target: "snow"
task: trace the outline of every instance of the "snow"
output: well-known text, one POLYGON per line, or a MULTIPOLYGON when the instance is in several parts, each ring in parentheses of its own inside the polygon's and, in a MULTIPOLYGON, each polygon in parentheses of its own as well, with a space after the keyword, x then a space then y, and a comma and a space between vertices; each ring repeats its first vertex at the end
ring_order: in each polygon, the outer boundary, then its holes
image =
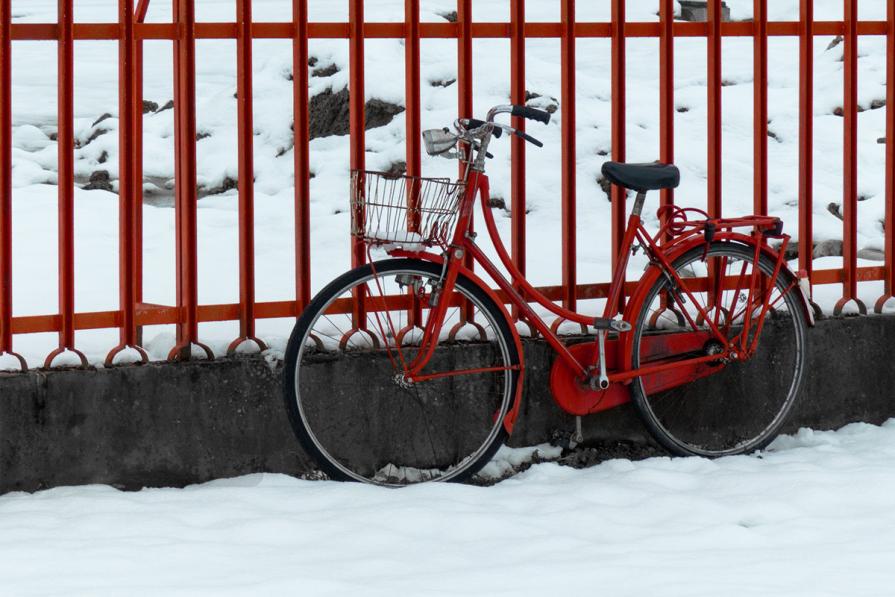
POLYGON ((778 439, 765 454, 710 460, 695 458, 654 458, 642 461, 614 460, 580 471, 553 463, 539 464, 492 487, 432 485, 393 490, 354 484, 299 480, 282 475, 258 474, 179 489, 147 489, 131 494, 106 486, 59 488, 31 494, 15 493, 0 497, 0 567, 4 594, 20 596, 267 595, 542 595, 575 594, 698 596, 876 596, 893 594, 895 549, 895 419, 881 426, 854 424, 835 432, 808 431, 778 439))
MULTIPOLYGON (((56 47, 50 42, 15 42, 13 51, 14 187, 14 307, 16 317, 57 312, 56 181, 56 47)), ((222 304, 238 302, 237 191, 207 194, 227 187, 237 176, 236 50, 234 40, 200 40, 197 45, 198 178, 202 195, 198 219, 199 303, 222 304)), ((294 198, 293 183, 291 45, 287 40, 255 40, 255 46, 256 292, 259 302, 294 299, 294 198)), ((610 40, 578 40, 577 184, 578 268, 580 283, 608 281, 610 257, 610 206, 596 180, 611 151, 610 40)), ((144 301, 168 306, 175 303, 173 109, 145 115, 144 301)), ((114 42, 76 42, 76 176, 82 186, 94 171, 107 170, 116 189, 118 172, 117 47, 114 42)), ((317 137, 311 144, 312 287, 315 291, 350 267, 349 159, 348 136, 317 137)), ((769 42, 770 62, 769 97, 770 139, 769 209, 786 221, 786 231, 798 239, 798 39, 773 37, 769 42)), ((859 146, 859 249, 883 250, 884 187, 885 109, 869 109, 885 95, 885 37, 862 36, 859 49, 859 146)), ((536 285, 561 284, 560 134, 563 112, 560 105, 549 126, 529 122, 528 132, 546 143, 544 149, 529 148, 527 178, 527 274, 536 285)), ((842 222, 827 209, 842 202, 842 119, 832 114, 842 103, 842 44, 827 49, 834 37, 818 36, 815 45, 815 173, 814 240, 842 239, 842 222)), ((748 37, 723 40, 723 195, 725 216, 752 212, 752 42, 748 37)), ((79 313, 118 309, 118 200, 112 192, 78 190, 75 197, 76 307, 79 313)), ((684 206, 706 207, 706 43, 700 38, 676 40, 676 160, 683 178, 675 199, 684 206)), ((659 157, 658 42, 652 38, 628 40, 627 158, 631 161, 651 161, 659 157)), ((450 125, 457 113, 456 85, 434 85, 456 78, 456 41, 428 39, 422 41, 422 130, 450 125)), ((474 42, 474 110, 477 115, 509 99, 509 40, 480 38, 474 42)), ((403 41, 375 39, 366 42, 366 96, 404 105, 403 41)), ((558 39, 529 39, 526 45, 526 88, 542 96, 533 102, 543 108, 561 101, 558 39)), ((335 75, 310 77, 310 95, 344 89, 348 79, 348 45, 345 40, 313 39, 309 48, 319 67, 337 66, 335 75)), ((171 43, 149 40, 145 45, 145 98, 163 106, 173 97, 171 43)), ((388 125, 367 131, 367 168, 384 170, 405 159, 405 117, 400 114, 388 125)), ((510 145, 502 138, 490 146, 495 158, 488 163, 493 195, 510 204, 510 145)), ((78 331, 77 346, 98 363, 117 342, 118 330, 78 331)), ((13 0, 15 22, 54 22, 56 0, 13 0)), ((201 324, 199 338, 220 356, 239 333, 235 321, 201 324)), ((16 347, 35 367, 57 343, 55 334, 17 335, 16 347)), ((108 22, 116 19, 115 0, 78 0, 75 15, 77 22, 108 22)), ((174 344, 173 326, 149 326, 143 336, 152 359, 163 359, 174 344)), ((402 21, 404 0, 365 1, 366 18, 371 21, 402 21)), ((231 0, 204 0, 197 3, 199 21, 229 21, 236 16, 231 0)), ((506 21, 509 17, 509 0, 475 0, 475 21, 506 21)), ((254 0, 255 20, 290 20, 290 3, 279 0, 254 0)), ((345 21, 348 2, 311 1, 311 21, 345 21)), ((276 343, 288 336, 293 320, 259 320, 256 332, 266 344, 276 343)), ((628 0, 627 13, 630 21, 656 21, 657 0, 628 0)), ((436 23, 457 6, 454 0, 421 1, 421 19, 436 23)), ((558 21, 559 2, 542 1, 526 4, 527 20, 558 21)), ((609 2, 578 2, 579 21, 608 21, 609 2)), ((454 177, 457 164, 423 155, 423 169, 426 176, 454 177)), ((769 3, 769 16, 776 20, 797 20, 798 1, 769 3)), ((840 0, 815 0, 817 20, 842 19, 840 0)), ((860 18, 885 20, 885 2, 860 2, 860 18)), ((815 288, 818 301, 829 311, 842 291, 837 285, 815 288)), ((882 294, 882 283, 862 283, 858 293, 869 306, 882 294)), ((729 0, 734 20, 751 18, 752 0, 729 0)), ((152 3, 148 21, 170 21, 170 3, 152 3)), ((495 211, 498 228, 508 243, 511 220, 508 212, 495 211)), ((655 226, 656 194, 647 197, 647 226, 655 226)), ((637 278, 646 263, 640 255, 632 260, 628 278, 637 278)), ((600 302, 585 301, 581 307, 595 314, 600 302)), ((825 258, 814 264, 840 262, 840 258, 825 258)), ((493 258, 488 241, 480 240, 493 258)))

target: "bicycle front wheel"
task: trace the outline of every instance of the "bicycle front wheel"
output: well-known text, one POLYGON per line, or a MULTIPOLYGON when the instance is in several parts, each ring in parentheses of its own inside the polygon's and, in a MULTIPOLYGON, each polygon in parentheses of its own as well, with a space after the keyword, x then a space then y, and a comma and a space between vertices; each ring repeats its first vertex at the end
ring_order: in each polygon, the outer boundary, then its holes
POLYGON ((423 372, 445 376, 407 384, 402 373, 420 350, 422 332, 434 302, 432 295, 442 274, 442 266, 422 260, 396 259, 367 264, 346 273, 322 290, 299 318, 287 347, 284 393, 292 427, 304 448, 331 478, 385 485, 403 485, 429 481, 463 481, 487 463, 507 436, 503 422, 515 403, 520 359, 511 329, 501 309, 482 288, 464 276, 458 276, 453 296, 437 298, 450 301, 436 350, 423 372))
MULTIPOLYGON (((801 390, 807 354, 805 317, 796 281, 790 273, 782 270, 773 281, 775 262, 764 254, 755 264, 753 248, 727 242, 715 242, 706 251, 700 246, 679 257, 672 265, 682 279, 710 277, 718 283, 693 284, 692 299, 709 315, 701 319, 699 310, 669 276, 660 276, 648 293, 634 329, 633 366, 637 368, 721 353, 722 345, 712 334, 706 319, 711 319, 730 343, 743 332, 750 294, 747 288, 757 267, 756 297, 761 304, 765 296, 773 308, 766 317, 754 355, 747 359, 704 364, 637 378, 631 384, 632 399, 644 423, 656 440, 673 454, 713 457, 753 452, 770 444, 785 422, 801 390), (690 383, 681 383, 685 377, 696 378, 690 383)), ((748 335, 753 338, 761 305, 753 302, 748 335)))

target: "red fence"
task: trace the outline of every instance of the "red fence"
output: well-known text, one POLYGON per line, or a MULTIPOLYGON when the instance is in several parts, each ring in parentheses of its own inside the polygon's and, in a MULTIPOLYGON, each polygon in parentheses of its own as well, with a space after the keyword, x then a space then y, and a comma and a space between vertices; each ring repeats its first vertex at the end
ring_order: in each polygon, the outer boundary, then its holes
MULTIPOLYGON (((310 299, 308 39, 345 38, 350 44, 350 167, 364 169, 364 39, 397 38, 405 40, 406 82, 407 175, 420 175, 420 39, 453 37, 458 43, 459 116, 472 117, 473 38, 509 38, 511 47, 511 102, 525 103, 525 38, 557 38, 561 40, 562 180, 562 286, 544 289, 547 295, 573 309, 577 299, 605 297, 609 284, 578 284, 576 268, 575 113, 576 38, 610 38, 612 53, 612 159, 625 160, 625 46, 628 38, 659 38, 661 161, 674 162, 674 38, 705 37, 708 43, 708 213, 722 215, 721 41, 723 37, 754 37, 755 108, 754 153, 754 212, 767 213, 768 36, 798 37, 800 44, 800 100, 799 244, 800 268, 808 271, 814 284, 843 284, 837 311, 852 301, 866 313, 856 294, 858 281, 883 280, 886 288, 875 307, 879 312, 895 288, 895 108, 895 83, 887 86, 885 266, 857 268, 857 45, 859 36, 887 36, 887 80, 895 82, 895 0, 888 0, 888 21, 858 21, 856 0, 845 0, 843 21, 814 21, 813 0, 802 0, 799 22, 767 22, 767 0, 755 0, 752 22, 721 22, 721 0, 708 0, 708 22, 674 22, 672 0, 660 0, 660 22, 626 22, 624 0, 611 0, 611 22, 575 22, 575 0, 561 0, 560 23, 525 23, 525 0, 512 0, 509 23, 472 22, 472 0, 457 0, 457 22, 421 23, 418 0, 405 0, 404 23, 365 23, 363 0, 349 0, 348 23, 308 23, 307 0, 292 0, 293 22, 261 23, 252 21, 251 0, 236 0, 236 23, 196 23, 193 0, 173 0, 173 23, 144 23, 150 0, 119 0, 118 23, 89 24, 73 23, 73 0, 60 0, 57 24, 11 24, 10 0, 0 0, 0 355, 13 352, 14 334, 58 332, 60 347, 47 357, 48 366, 61 351, 75 351, 75 329, 119 328, 121 344, 109 353, 109 361, 125 347, 137 347, 141 325, 176 324, 177 344, 169 358, 189 358, 192 344, 199 344, 198 322, 239 320, 241 332, 230 348, 255 337, 255 319, 296 316, 310 299), (12 197, 11 43, 17 40, 44 40, 58 43, 59 251, 59 314, 12 317, 12 197), (120 307, 118 311, 75 313, 74 305, 73 49, 76 40, 115 40, 119 41, 120 185, 120 307), (197 296, 195 49, 196 39, 236 39, 238 51, 240 303, 199 306, 197 296), (252 40, 261 38, 293 40, 295 135, 296 296, 279 302, 255 302, 254 289, 252 83, 252 40), (177 305, 151 305, 142 302, 142 75, 144 39, 174 41, 177 305), (813 41, 820 36, 841 35, 844 42, 844 127, 843 268, 812 271, 813 41)), ((512 257, 525 272, 525 149, 522 139, 512 138, 512 257)), ((625 195, 615 187, 612 196, 613 247, 619 246, 625 221, 625 195)), ((662 191, 661 204, 674 202, 673 191, 662 191)), ((357 246, 352 257, 357 264, 365 255, 357 246)), ((518 118, 513 127, 525 127, 518 118)))

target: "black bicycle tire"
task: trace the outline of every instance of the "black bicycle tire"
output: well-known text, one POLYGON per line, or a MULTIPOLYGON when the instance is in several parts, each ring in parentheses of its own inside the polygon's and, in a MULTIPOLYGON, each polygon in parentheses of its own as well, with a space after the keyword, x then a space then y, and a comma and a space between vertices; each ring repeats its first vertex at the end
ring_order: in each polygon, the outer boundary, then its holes
MULTIPOLYGON (((765 429, 759 441, 752 441, 741 449, 714 454, 688 448, 685 444, 672 436, 658 420, 643 389, 641 378, 635 378, 630 385, 631 398, 639 417, 652 437, 672 455, 687 456, 716 457, 749 453, 762 449, 772 442, 788 419, 800 396, 805 382, 805 365, 808 358, 807 325, 800 299, 795 293, 799 292, 798 288, 792 287, 784 298, 796 322, 795 326, 801 349, 798 361, 797 380, 794 389, 770 426, 765 429)), ((632 367, 639 367, 639 351, 648 309, 644 308, 639 315, 633 332, 635 336, 632 351, 632 367)), ((754 259, 754 249, 742 244, 716 240, 711 246, 728 248, 748 259, 754 259)), ((704 246, 695 248, 676 259, 672 266, 676 269, 704 253, 704 246)), ((659 292, 666 287, 666 280, 660 276, 649 290, 643 304, 648 306, 659 292)), ((790 272, 784 269, 779 272, 774 284, 779 288, 788 286, 794 281, 790 272)), ((776 265, 766 254, 760 254, 759 267, 768 275, 772 275, 776 265)))
MULTIPOLYGON (((417 259, 389 259, 351 269, 332 281, 316 295, 302 313, 291 333, 284 359, 283 395, 289 420, 294 433, 303 449, 331 479, 343 481, 359 481, 342 472, 315 444, 299 411, 297 391, 295 385, 299 349, 309 327, 316 319, 317 313, 329 303, 334 293, 341 293, 348 286, 371 275, 374 271, 382 273, 405 269, 416 269, 432 275, 439 275, 443 269, 440 264, 417 259)), ((457 278, 456 284, 475 297, 492 318, 495 330, 501 333, 508 349, 511 365, 518 366, 521 361, 513 333, 503 312, 488 294, 476 283, 461 273, 457 278)), ((488 463, 508 437, 506 429, 502 426, 487 448, 475 460, 465 464, 462 469, 447 482, 462 482, 467 480, 488 463)), ((520 374, 516 371, 512 376, 507 412, 512 412, 518 399, 517 392, 520 374)))

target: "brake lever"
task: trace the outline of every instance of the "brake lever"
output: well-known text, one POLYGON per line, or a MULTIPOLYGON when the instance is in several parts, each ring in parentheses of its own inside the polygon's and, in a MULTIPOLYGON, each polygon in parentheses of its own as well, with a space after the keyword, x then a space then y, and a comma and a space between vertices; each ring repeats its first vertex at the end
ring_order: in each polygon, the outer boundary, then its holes
MULTIPOLYGON (((465 119, 469 129, 470 128, 477 129, 487 124, 486 122, 481 120, 475 119, 465 119)), ((500 138, 502 134, 503 130, 499 125, 495 125, 492 132, 493 137, 500 138)))
POLYGON ((524 132, 517 129, 515 132, 516 135, 538 147, 543 147, 543 143, 539 140, 531 136, 524 132))

